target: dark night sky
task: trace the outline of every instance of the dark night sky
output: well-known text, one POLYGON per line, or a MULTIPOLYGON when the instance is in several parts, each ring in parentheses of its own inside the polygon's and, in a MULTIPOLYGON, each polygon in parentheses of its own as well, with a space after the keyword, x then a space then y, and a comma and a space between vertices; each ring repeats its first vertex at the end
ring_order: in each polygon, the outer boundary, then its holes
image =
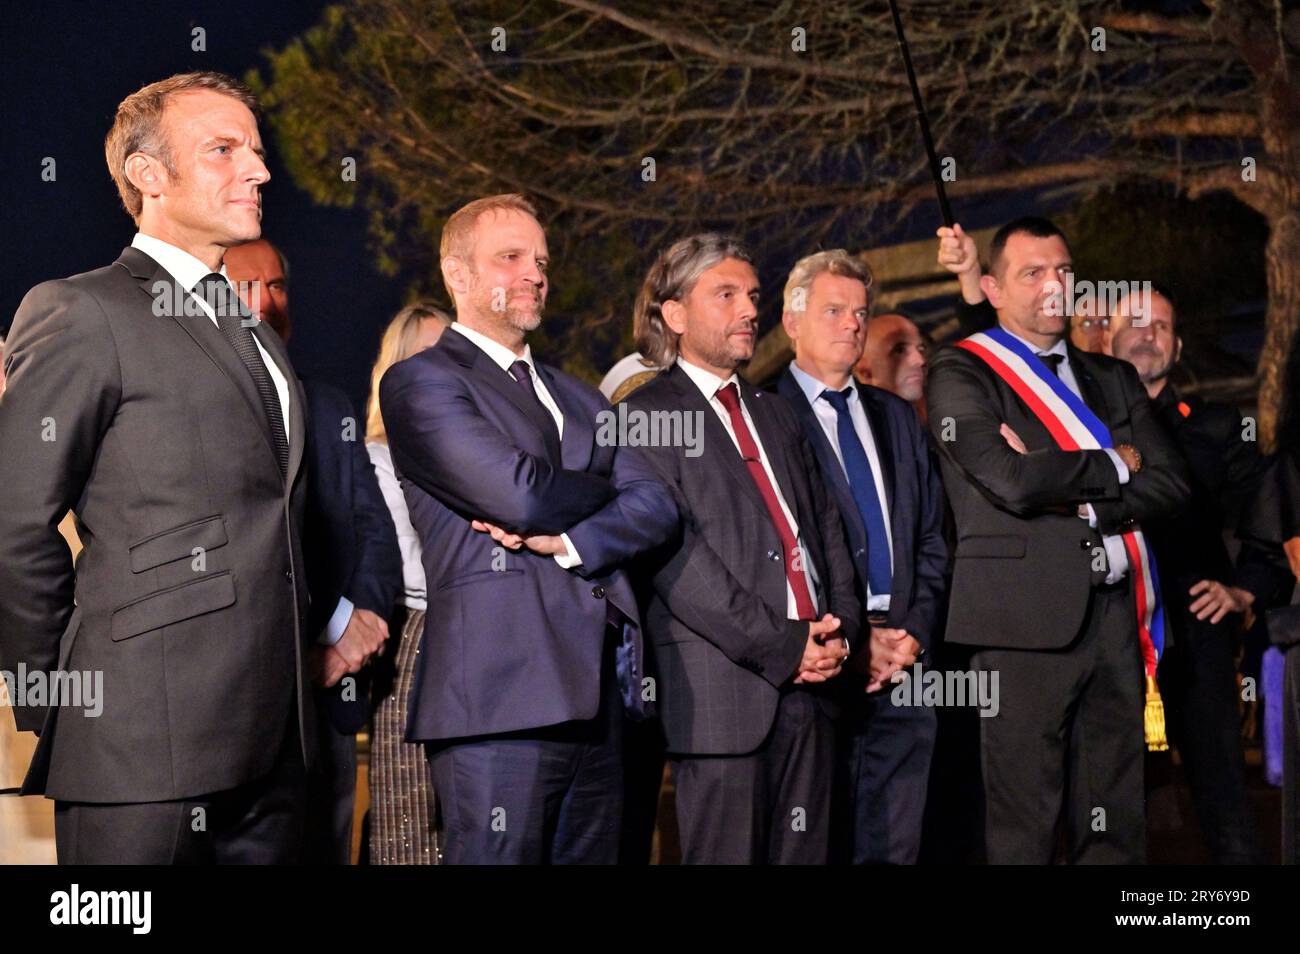
MULTIPOLYGON (((63 0, 10 6, 5 11, 6 55, 2 62, 4 126, 0 195, 9 237, 0 259, 0 329, 6 328, 25 292, 37 283, 110 264, 130 240, 135 227, 122 208, 104 162, 102 143, 119 100, 144 84, 190 69, 215 69, 241 77, 249 68, 266 66, 260 50, 280 47, 315 23, 326 3, 321 0, 198 2, 63 0), (191 30, 198 25, 206 29, 207 51, 191 50, 191 30), (57 181, 41 181, 42 160, 48 155, 57 161, 57 181)), ((264 191, 264 235, 284 249, 291 263, 292 355, 300 373, 328 378, 345 389, 358 404, 363 400, 380 332, 404 300, 404 282, 383 277, 373 268, 363 212, 316 207, 292 182, 277 157, 275 140, 263 128, 273 179, 264 191)), ((955 202, 959 219, 972 230, 1033 210, 1055 212, 1062 201, 1003 193, 955 202)), ((931 237, 938 218, 934 205, 926 202, 899 228, 878 237, 882 242, 931 237)), ((1260 335, 1257 318, 1237 349, 1253 361, 1260 335)), ((772 302, 779 298, 770 268, 763 275, 772 302)))
MULTIPOLYGON (((0 195, 8 238, 0 258, 0 328, 7 328, 24 294, 33 284, 110 264, 134 235, 134 224, 122 208, 104 162, 103 143, 119 100, 141 86, 178 72, 211 68, 240 77, 251 67, 265 67, 261 49, 280 46, 315 22, 326 3, 302 0, 277 5, 262 0, 220 2, 98 2, 10 4, 5 9, 6 54, 2 63, 5 135, 0 146, 4 172, 0 195), (206 30, 207 52, 191 51, 191 30, 198 25, 206 30), (42 161, 48 155, 56 160, 57 181, 42 182, 42 161)), ((264 235, 282 247, 291 262, 291 310, 295 326, 290 350, 300 373, 329 377, 360 402, 382 328, 403 301, 401 286, 372 269, 363 212, 316 207, 292 182, 277 158, 273 139, 263 127, 273 179, 264 190, 264 235)))

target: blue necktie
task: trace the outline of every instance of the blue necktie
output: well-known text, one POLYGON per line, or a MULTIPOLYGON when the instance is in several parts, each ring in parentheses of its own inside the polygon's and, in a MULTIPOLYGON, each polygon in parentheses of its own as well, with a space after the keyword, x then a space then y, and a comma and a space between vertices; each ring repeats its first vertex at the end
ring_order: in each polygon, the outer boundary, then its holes
POLYGON ((836 409, 838 442, 850 488, 867 531, 867 575, 872 596, 890 594, 892 573, 886 525, 869 460, 852 420, 848 405, 849 387, 842 391, 824 390, 821 395, 836 409))

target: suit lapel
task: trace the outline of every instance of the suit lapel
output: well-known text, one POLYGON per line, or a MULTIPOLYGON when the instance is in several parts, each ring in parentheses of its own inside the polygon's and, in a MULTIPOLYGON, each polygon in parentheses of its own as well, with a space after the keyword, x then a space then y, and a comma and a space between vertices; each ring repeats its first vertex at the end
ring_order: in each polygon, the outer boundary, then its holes
POLYGON ((562 386, 550 368, 539 362, 537 366, 538 374, 543 380, 547 389, 559 407, 564 419, 564 432, 561 441, 561 462, 565 470, 585 471, 591 463, 595 437, 595 422, 588 420, 579 407, 575 405, 568 390, 562 386))
POLYGON ((550 459, 556 461, 562 459, 562 450, 554 422, 546 408, 527 394, 511 375, 487 357, 482 350, 465 336, 454 330, 449 334, 443 334, 437 345, 447 350, 480 381, 504 397, 540 430, 550 459))
POLYGON ((1079 350, 1067 342, 1067 354, 1084 402, 1108 427, 1111 419, 1110 409, 1105 397, 1105 389, 1093 375, 1086 359, 1079 350))
POLYGON ((766 506, 739 452, 710 402, 705 399, 701 391, 680 367, 674 362, 667 371, 668 380, 677 392, 685 411, 703 414, 705 446, 719 448, 719 452, 708 457, 711 464, 719 463, 740 489, 761 512, 767 513, 766 506))
POLYGON ((831 483, 841 512, 855 538, 866 539, 866 531, 843 468, 832 447, 812 406, 788 368, 778 381, 778 392, 794 409, 801 422, 823 474, 831 483))
POLYGON ((890 522, 893 526, 897 498, 894 450, 888 421, 883 407, 867 386, 856 384, 857 391, 867 416, 871 432, 870 436, 875 444, 885 485, 885 492, 890 512, 890 522))
POLYGON ((289 391, 288 416, 289 457, 286 481, 286 486, 291 488, 302 462, 305 451, 306 435, 305 398, 303 389, 290 362, 284 342, 260 319, 253 329, 254 335, 285 378, 289 391))
MULTIPOLYGON (((194 341, 223 373, 243 399, 245 404, 264 437, 268 451, 274 456, 275 450, 269 422, 252 378, 228 341, 191 295, 159 264, 139 249, 127 247, 117 261, 137 280, 141 293, 150 301, 151 315, 159 314, 155 305, 166 304, 163 320, 174 320, 194 341)), ((290 374, 286 380, 297 380, 290 374)), ((302 428, 292 428, 300 433, 302 428)))
POLYGON ((806 494, 799 492, 801 488, 794 482, 793 469, 788 456, 790 442, 780 429, 770 412, 771 401, 780 399, 755 389, 742 379, 740 385, 741 403, 748 411, 756 432, 756 437, 767 458, 777 485, 777 491, 798 518, 801 528, 809 525, 809 515, 802 512, 800 506, 806 494))

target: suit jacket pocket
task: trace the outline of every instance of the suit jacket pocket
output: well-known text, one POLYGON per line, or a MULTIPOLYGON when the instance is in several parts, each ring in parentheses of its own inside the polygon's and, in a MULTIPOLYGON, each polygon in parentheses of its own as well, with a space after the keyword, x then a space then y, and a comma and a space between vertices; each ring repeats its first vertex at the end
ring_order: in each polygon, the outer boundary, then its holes
POLYGON ((962 538, 958 542, 956 552, 957 558, 981 557, 988 558, 1024 558, 1026 551, 1026 538, 1022 535, 1011 534, 1007 535, 979 535, 962 538))
POLYGON ((226 544, 228 539, 223 517, 219 514, 198 520, 154 534, 128 546, 132 573, 140 573, 158 566, 178 560, 191 557, 195 548, 200 548, 205 551, 215 549, 226 544))
POLYGON ((232 605, 236 598, 231 571, 223 572, 167 588, 130 602, 113 611, 111 626, 111 639, 118 641, 232 605))

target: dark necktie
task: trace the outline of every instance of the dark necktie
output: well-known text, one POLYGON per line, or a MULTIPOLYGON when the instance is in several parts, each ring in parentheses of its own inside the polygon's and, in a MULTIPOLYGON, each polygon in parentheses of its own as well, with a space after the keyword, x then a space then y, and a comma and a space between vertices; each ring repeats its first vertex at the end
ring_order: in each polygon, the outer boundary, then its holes
POLYGON ((838 442, 851 492, 867 531, 867 574, 871 595, 889 595, 892 583, 892 564, 889 549, 889 539, 870 461, 853 423, 847 400, 852 391, 851 386, 841 391, 825 389, 821 395, 836 409, 838 442))
POLYGON ((816 619, 816 611, 808 586, 795 535, 781 508, 776 492, 763 467, 759 449, 745 421, 740 408, 738 390, 734 383, 730 383, 718 390, 717 396, 728 412, 742 456, 766 506, 771 520, 781 540, 785 553, 785 573, 795 599, 796 608, 800 619, 809 620, 816 619))
POLYGON ((541 400, 536 391, 528 362, 521 359, 511 364, 509 369, 510 373, 520 387, 542 411, 543 416, 546 421, 550 422, 553 432, 558 437, 558 428, 551 412, 541 400))
POLYGON ((1066 356, 1059 354, 1044 354, 1039 354, 1038 357, 1052 372, 1055 376, 1060 377, 1060 367, 1066 356))
POLYGON ((251 325, 246 325, 244 320, 252 318, 225 277, 217 273, 211 273, 201 281, 195 290, 212 309, 219 328, 231 345, 247 370, 258 393, 269 423, 282 478, 287 478, 289 447, 283 417, 283 410, 276 388, 255 341, 251 325))

